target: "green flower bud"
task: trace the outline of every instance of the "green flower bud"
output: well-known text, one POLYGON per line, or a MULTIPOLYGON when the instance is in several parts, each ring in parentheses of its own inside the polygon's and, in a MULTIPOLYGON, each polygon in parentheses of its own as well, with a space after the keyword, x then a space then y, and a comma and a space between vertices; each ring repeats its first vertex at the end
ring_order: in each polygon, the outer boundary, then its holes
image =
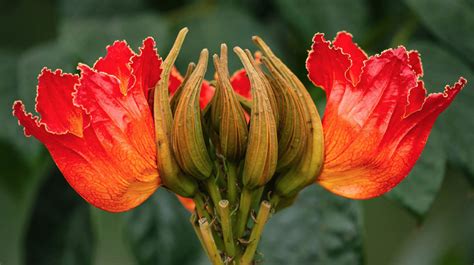
POLYGON ((211 114, 213 123, 217 125, 219 137, 220 149, 221 154, 225 156, 230 161, 239 161, 245 154, 247 145, 248 131, 247 124, 243 110, 232 87, 227 66, 227 46, 222 43, 221 50, 221 59, 216 55, 213 56, 215 68, 217 73, 217 85, 216 93, 213 99, 211 114))
POLYGON ((269 99, 268 92, 271 88, 269 83, 263 73, 258 67, 252 57, 247 55, 240 47, 233 48, 243 64, 251 83, 252 105, 250 121, 249 137, 242 177, 243 184, 246 189, 254 189, 265 185, 272 177, 275 172, 278 158, 278 150, 277 127, 275 120, 275 116, 269 99))
POLYGON ((291 81, 286 79, 268 60, 265 56, 262 60, 264 64, 270 71, 272 83, 279 105, 280 121, 278 131, 278 150, 279 156, 278 160, 277 171, 280 172, 285 169, 300 161, 304 149, 306 145, 307 130, 305 120, 307 114, 304 105, 291 81))
POLYGON ((203 80, 205 74, 207 69, 208 55, 208 49, 202 50, 197 67, 189 77, 187 81, 183 86, 183 90, 177 105, 174 120, 172 132, 172 140, 173 148, 178 164, 185 173, 201 180, 207 179, 211 175, 213 168, 213 163, 209 155, 202 129, 201 116, 202 115, 199 104, 199 98, 203 80))
POLYGON ((316 107, 311 97, 302 83, 290 69, 280 61, 262 39, 254 36, 253 40, 262 51, 270 64, 289 82, 296 92, 303 106, 305 115, 305 127, 307 138, 306 143, 301 158, 298 163, 293 166, 286 171, 281 173, 276 179, 275 184, 274 191, 277 196, 286 197, 292 197, 305 187, 313 183, 320 172, 323 163, 324 155, 324 146, 322 126, 320 117, 316 107))
POLYGON ((157 165, 160 177, 165 187, 171 190, 177 194, 184 197, 192 197, 196 194, 197 188, 197 183, 192 179, 184 175, 177 163, 171 147, 171 132, 173 119, 170 106, 169 93, 169 79, 170 73, 188 30, 185 27, 179 34, 169 54, 162 65, 163 69, 160 80, 156 86, 154 93, 154 111, 155 133, 157 152, 157 165))

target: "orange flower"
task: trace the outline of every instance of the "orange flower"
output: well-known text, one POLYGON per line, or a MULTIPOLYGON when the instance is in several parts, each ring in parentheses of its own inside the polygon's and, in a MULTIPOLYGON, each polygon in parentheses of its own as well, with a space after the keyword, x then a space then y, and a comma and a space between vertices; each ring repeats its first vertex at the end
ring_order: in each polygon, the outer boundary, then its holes
POLYGON ((463 77, 453 86, 445 88, 444 92, 426 95, 424 85, 420 78, 423 74, 421 62, 417 51, 408 51, 402 46, 384 51, 379 55, 368 57, 352 40, 352 36, 345 32, 340 32, 332 43, 324 39, 323 34, 316 34, 313 39, 313 44, 306 65, 311 81, 326 90, 327 104, 323 119, 323 126, 325 141, 325 160, 322 172, 317 181, 327 189, 341 196, 358 199, 365 199, 381 195, 394 187, 407 176, 422 152, 432 127, 439 114, 447 108, 466 83, 463 77))
POLYGON ((41 118, 25 112, 22 101, 14 102, 13 113, 24 127, 26 136, 32 135, 45 144, 55 162, 69 183, 85 200, 99 208, 113 212, 125 211, 137 206, 151 195, 160 186, 160 180, 157 172, 153 120, 148 100, 149 91, 159 81, 161 70, 161 60, 156 52, 154 39, 148 37, 143 43, 139 54, 135 54, 124 41, 118 41, 107 48, 107 55, 96 62, 93 68, 83 64, 78 65, 81 75, 65 74, 59 70, 53 71, 44 68, 39 77, 36 108, 41 118))

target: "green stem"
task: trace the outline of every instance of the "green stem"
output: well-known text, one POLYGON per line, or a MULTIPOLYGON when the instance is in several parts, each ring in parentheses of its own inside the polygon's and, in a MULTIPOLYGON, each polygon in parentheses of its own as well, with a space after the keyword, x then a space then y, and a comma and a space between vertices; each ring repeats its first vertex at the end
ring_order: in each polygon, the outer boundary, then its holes
POLYGON ((205 181, 206 183, 207 189, 211 198, 212 202, 215 207, 217 207, 218 204, 222 199, 219 188, 216 183, 212 177, 210 177, 205 181))
POLYGON ((270 199, 270 203, 273 209, 277 209, 277 207, 281 199, 281 197, 275 194, 273 194, 270 199))
POLYGON ((201 232, 203 242, 207 249, 209 258, 213 265, 224 265, 224 264, 220 256, 218 249, 214 240, 210 226, 206 218, 201 218, 199 221, 200 232, 201 232))
POLYGON ((250 211, 252 202, 252 191, 248 189, 244 188, 242 191, 240 199, 240 203, 238 211, 236 227, 236 238, 240 238, 244 235, 247 224, 250 211))
POLYGON ((240 261, 240 265, 250 265, 253 261, 258 244, 265 225, 270 216, 271 204, 267 201, 262 201, 257 217, 257 219, 250 236, 249 243, 240 261))
POLYGON ((253 192, 252 203, 251 205, 252 209, 256 209, 257 210, 260 204, 265 187, 263 186, 253 192))
POLYGON ((208 212, 205 207, 205 203, 200 193, 197 193, 193 199, 195 203, 197 212, 199 217, 201 218, 205 218, 209 220, 212 220, 208 212))
POLYGON ((235 164, 233 163, 228 163, 227 174, 227 181, 228 179, 227 186, 227 196, 229 201, 232 206, 236 205, 237 201, 237 168, 235 164))
POLYGON ((218 205, 218 210, 221 222, 222 231, 223 235, 226 252, 229 257, 234 257, 235 255, 235 243, 233 237, 232 227, 232 223, 230 218, 229 201, 227 200, 221 200, 218 205))

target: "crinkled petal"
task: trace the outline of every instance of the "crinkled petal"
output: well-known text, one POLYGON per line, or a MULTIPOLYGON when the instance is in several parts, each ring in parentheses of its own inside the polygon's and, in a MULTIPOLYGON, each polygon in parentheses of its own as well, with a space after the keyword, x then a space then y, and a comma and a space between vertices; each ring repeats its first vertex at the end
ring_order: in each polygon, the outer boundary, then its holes
POLYGON ((126 94, 129 88, 132 87, 135 80, 131 73, 130 60, 135 55, 128 45, 125 41, 115 41, 112 45, 107 47, 107 54, 104 58, 100 58, 95 64, 93 68, 98 71, 104 72, 111 75, 115 76, 119 80, 120 84, 120 90, 122 94, 126 94))
POLYGON ((333 43, 335 47, 341 48, 343 52, 350 55, 351 65, 349 69, 346 73, 346 78, 350 79, 355 86, 359 82, 362 71, 363 65, 364 65, 364 61, 368 59, 366 54, 358 45, 353 42, 353 37, 350 33, 342 31, 338 33, 333 43))
POLYGON ((44 123, 49 132, 57 134, 62 134, 71 133, 81 138, 83 134, 83 128, 88 125, 88 118, 83 112, 83 111, 72 103, 72 94, 74 90, 74 86, 78 83, 78 76, 70 74, 63 74, 61 70, 57 70, 54 72, 48 69, 44 68, 38 78, 38 85, 36 110, 41 116, 41 122, 44 123))
POLYGON ((132 57, 131 62, 132 73, 135 78, 135 85, 136 89, 141 89, 148 101, 150 95, 150 91, 153 89, 160 79, 160 76, 162 71, 161 67, 162 59, 158 56, 156 48, 154 39, 152 37, 148 37, 148 38, 144 40, 139 54, 132 57))

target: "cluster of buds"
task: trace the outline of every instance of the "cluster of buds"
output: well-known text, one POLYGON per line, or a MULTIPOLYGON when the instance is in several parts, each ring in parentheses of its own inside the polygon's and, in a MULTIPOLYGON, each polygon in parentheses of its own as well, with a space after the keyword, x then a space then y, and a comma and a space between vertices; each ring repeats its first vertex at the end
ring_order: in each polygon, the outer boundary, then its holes
POLYGON ((211 84, 215 87, 215 93, 210 103, 202 110, 200 106, 199 98, 204 77, 208 68, 209 53, 207 49, 202 50, 197 64, 189 64, 184 80, 171 99, 168 90, 169 77, 187 32, 184 28, 179 34, 171 51, 163 63, 161 77, 154 91, 154 113, 158 171, 164 186, 178 195, 194 200, 197 215, 193 220, 199 236, 212 260, 217 263, 227 260, 239 264, 247 264, 252 261, 262 228, 272 209, 277 210, 290 204, 303 188, 315 182, 323 161, 323 135, 321 121, 315 105, 303 84, 274 54, 261 38, 253 37, 254 42, 260 49, 261 56, 257 61, 249 50, 242 50, 239 46, 233 49, 243 65, 251 86, 251 100, 245 98, 235 92, 230 81, 227 46, 222 43, 220 55, 213 55, 215 79, 211 84))

